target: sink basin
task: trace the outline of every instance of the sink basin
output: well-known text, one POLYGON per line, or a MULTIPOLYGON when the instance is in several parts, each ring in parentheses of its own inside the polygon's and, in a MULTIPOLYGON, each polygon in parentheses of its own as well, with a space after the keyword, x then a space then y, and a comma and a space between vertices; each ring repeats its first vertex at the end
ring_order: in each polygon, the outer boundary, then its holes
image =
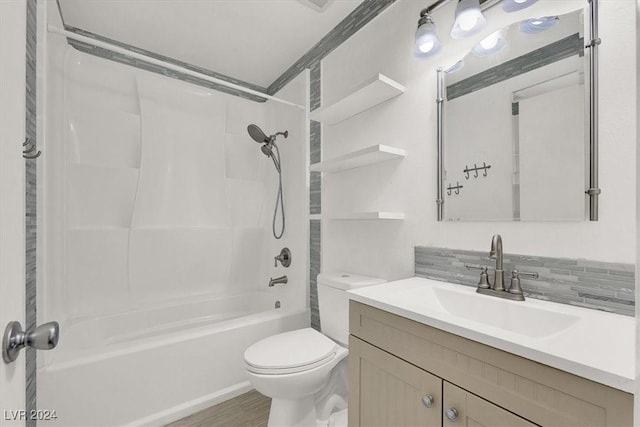
POLYGON ((521 356, 630 393, 634 392, 635 364, 635 318, 578 307, 533 299, 522 301, 513 301, 476 293, 476 288, 447 283, 425 278, 415 277, 349 291, 350 299, 465 338, 521 356))
POLYGON ((574 325, 580 320, 580 316, 549 308, 549 303, 529 299, 523 302, 506 300, 476 293, 475 288, 460 286, 439 284, 431 282, 430 286, 412 286, 386 296, 386 300, 392 304, 411 308, 416 311, 420 312, 443 313, 456 319, 469 321, 491 327, 500 329, 506 332, 519 335, 529 339, 550 337, 569 328, 574 325))
POLYGON ((521 302, 505 302, 494 297, 470 293, 464 293, 436 287, 433 291, 438 302, 444 310, 455 316, 501 329, 535 338, 547 337, 560 332, 572 326, 579 320, 577 316, 544 309, 542 307, 525 304, 521 302))

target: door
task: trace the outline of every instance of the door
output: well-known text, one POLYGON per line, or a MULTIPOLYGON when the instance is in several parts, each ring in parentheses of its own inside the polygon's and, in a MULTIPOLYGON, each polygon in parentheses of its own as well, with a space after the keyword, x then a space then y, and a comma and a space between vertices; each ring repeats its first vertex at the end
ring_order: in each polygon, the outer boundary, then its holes
MULTIPOLYGON (((0 330, 3 334, 7 323, 15 320, 25 325, 25 284, 24 185, 25 174, 21 148, 25 133, 25 72, 26 0, 0 0, 0 7, 0 330)), ((24 425, 25 396, 25 365, 24 352, 13 363, 7 364, 0 360, 0 426, 18 426, 24 425)))
POLYGON ((443 414, 443 426, 478 427, 536 427, 537 425, 526 420, 481 398, 445 381, 444 383, 443 414))
POLYGON ((350 378, 349 417, 349 426, 377 427, 384 426, 411 427, 415 426, 438 427, 442 426, 442 400, 441 396, 442 384, 441 379, 409 363, 350 335, 349 348, 349 374, 350 378))

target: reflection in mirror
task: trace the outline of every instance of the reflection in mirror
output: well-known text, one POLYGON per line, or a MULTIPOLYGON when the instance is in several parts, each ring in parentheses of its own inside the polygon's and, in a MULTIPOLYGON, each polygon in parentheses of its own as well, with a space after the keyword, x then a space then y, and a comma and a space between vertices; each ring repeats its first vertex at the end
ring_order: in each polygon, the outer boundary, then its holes
POLYGON ((466 56, 445 72, 444 133, 444 187, 462 185, 459 191, 445 192, 444 219, 450 221, 584 221, 588 199, 584 192, 588 187, 589 130, 588 92, 585 88, 584 27, 582 10, 565 15, 537 18, 515 23, 486 37, 466 56))

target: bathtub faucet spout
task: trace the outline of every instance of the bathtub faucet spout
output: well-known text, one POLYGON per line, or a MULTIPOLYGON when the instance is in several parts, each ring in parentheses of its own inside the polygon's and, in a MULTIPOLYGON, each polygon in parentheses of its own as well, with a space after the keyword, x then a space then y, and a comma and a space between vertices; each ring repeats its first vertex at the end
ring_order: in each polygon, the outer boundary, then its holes
POLYGON ((270 278, 269 285, 267 286, 272 287, 277 284, 286 284, 288 281, 288 279, 286 275, 279 277, 275 278, 270 278))

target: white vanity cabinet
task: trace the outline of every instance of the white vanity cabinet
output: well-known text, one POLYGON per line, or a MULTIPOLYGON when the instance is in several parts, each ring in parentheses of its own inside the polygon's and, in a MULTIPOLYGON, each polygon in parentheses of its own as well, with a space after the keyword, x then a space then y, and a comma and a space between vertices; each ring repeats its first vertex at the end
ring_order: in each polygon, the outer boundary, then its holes
POLYGON ((542 426, 548 427, 631 426, 633 418, 633 395, 441 330, 352 300, 350 304, 349 409, 349 427, 399 426, 406 427, 418 426, 519 427, 542 426))

